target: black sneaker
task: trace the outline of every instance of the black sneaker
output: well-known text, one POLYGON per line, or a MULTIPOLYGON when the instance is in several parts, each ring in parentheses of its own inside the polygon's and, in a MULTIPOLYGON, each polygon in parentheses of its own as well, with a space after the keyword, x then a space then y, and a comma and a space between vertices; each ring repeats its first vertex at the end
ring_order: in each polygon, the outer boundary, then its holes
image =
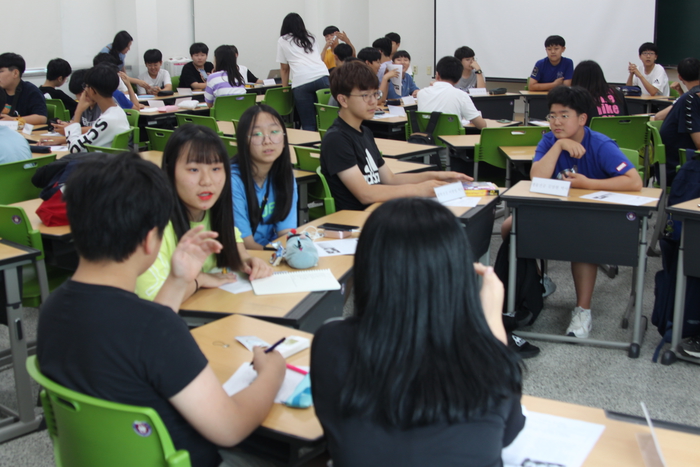
POLYGON ((700 335, 689 337, 690 338, 683 339, 679 345, 679 349, 682 354, 692 357, 696 358, 700 358, 700 335))
POLYGON ((510 331, 522 328, 528 325, 531 321, 533 317, 532 313, 529 311, 517 310, 517 311, 502 314, 503 323, 506 331, 510 331))
POLYGON ((526 340, 512 334, 508 334, 508 347, 515 351, 521 358, 525 359, 532 358, 536 356, 540 353, 540 348, 533 345, 526 341, 526 340))

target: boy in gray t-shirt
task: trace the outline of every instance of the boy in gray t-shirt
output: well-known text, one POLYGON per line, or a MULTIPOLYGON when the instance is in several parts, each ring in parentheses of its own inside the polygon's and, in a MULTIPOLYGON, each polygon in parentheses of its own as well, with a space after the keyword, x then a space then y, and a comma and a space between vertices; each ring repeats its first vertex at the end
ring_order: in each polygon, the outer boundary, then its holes
POLYGON ((485 79, 481 69, 475 58, 475 52, 470 47, 464 46, 456 49, 454 56, 463 63, 463 72, 461 78, 454 86, 459 89, 466 91, 471 88, 485 88, 485 79))

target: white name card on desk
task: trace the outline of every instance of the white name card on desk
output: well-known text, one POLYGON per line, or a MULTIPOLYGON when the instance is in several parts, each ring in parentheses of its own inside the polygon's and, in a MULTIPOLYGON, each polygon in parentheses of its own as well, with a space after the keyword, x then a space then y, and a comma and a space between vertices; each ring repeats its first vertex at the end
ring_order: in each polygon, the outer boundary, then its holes
POLYGON ((25 124, 22 131, 22 132, 27 135, 31 135, 34 127, 32 124, 26 123, 25 124))
POLYGON ((407 97, 402 97, 401 100, 404 106, 407 106, 416 105, 416 99, 412 96, 405 96, 407 97))
POLYGON ((166 105, 164 101, 162 100, 150 99, 147 101, 149 107, 154 108, 164 107, 166 105))
POLYGON ((531 183, 530 192, 567 197, 570 189, 571 182, 562 180, 549 179, 534 177, 531 183))
POLYGON ((179 88, 178 86, 177 91, 178 95, 181 96, 188 96, 192 95, 192 89, 188 88, 179 88))
POLYGON ((0 121, 0 126, 6 127, 14 131, 18 131, 18 121, 14 120, 12 121, 0 121))
POLYGON ((389 113, 391 116, 395 116, 399 117, 404 116, 405 118, 406 114, 405 109, 401 106, 394 106, 390 105, 386 107, 388 107, 389 113))
POLYGON ((484 95, 488 95, 488 92, 486 88, 471 88, 468 90, 470 95, 479 96, 484 95))
POLYGON ((449 184, 437 187, 434 188, 435 193, 438 201, 443 204, 458 199, 467 197, 461 182, 455 182, 449 184))
POLYGON ((276 82, 274 78, 272 79, 264 79, 263 81, 263 85, 266 86, 272 86, 276 84, 276 82))

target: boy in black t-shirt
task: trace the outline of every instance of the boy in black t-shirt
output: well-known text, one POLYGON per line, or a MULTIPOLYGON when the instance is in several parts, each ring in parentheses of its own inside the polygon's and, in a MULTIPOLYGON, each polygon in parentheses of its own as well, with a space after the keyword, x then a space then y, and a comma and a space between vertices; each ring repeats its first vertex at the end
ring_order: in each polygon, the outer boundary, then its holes
POLYGON ((452 181, 463 181, 472 180, 468 176, 455 172, 432 171, 413 174, 395 174, 386 166, 370 130, 362 125, 363 120, 372 119, 380 96, 377 77, 369 67, 360 61, 351 61, 336 69, 331 75, 330 82, 332 96, 338 101, 340 108, 338 117, 324 137, 321 153, 321 163, 322 171, 328 182, 338 210, 346 209, 363 210, 370 204, 397 198, 418 196, 425 197, 435 197, 434 188, 452 181))
MULTIPOLYGON (((173 205, 172 188, 163 171, 133 152, 86 161, 77 167, 67 182, 64 195, 74 243, 80 257, 78 269, 70 280, 54 291, 43 306, 38 328, 37 353, 42 372, 57 383, 86 394, 114 402, 154 408, 163 420, 177 449, 187 449, 193 466, 218 466, 221 461, 216 445, 232 446, 246 438, 266 417, 284 377, 285 365, 283 357, 277 352, 264 353, 261 348, 254 348, 253 364, 259 375, 249 387, 231 397, 227 395, 181 318, 176 313, 183 298, 182 293, 170 296, 166 305, 140 299, 134 293, 137 277, 149 268, 158 255, 163 231, 169 220, 173 205)), ((194 280, 208 255, 222 250, 215 233, 197 227, 182 237, 174 254, 168 279, 183 293, 194 280)))
POLYGON ((206 88, 207 76, 213 72, 214 66, 212 63, 207 61, 208 53, 209 50, 207 45, 201 42, 192 44, 190 48, 190 53, 192 61, 183 66, 180 78, 179 88, 190 88, 194 90, 203 90, 206 88))
POLYGON ((60 58, 50 60, 48 64, 45 83, 39 88, 42 93, 49 94, 52 99, 60 99, 72 118, 77 106, 77 101, 58 88, 65 84, 68 80, 68 76, 72 74, 72 69, 69 63, 65 60, 60 58))
POLYGON ((21 79, 26 67, 26 63, 22 56, 14 53, 2 53, 0 57, 0 86, 7 95, 7 101, 3 109, 0 109, 0 120, 10 121, 16 120, 20 117, 27 123, 34 125, 46 123, 47 119, 47 109, 44 97, 38 87, 32 83, 21 79))

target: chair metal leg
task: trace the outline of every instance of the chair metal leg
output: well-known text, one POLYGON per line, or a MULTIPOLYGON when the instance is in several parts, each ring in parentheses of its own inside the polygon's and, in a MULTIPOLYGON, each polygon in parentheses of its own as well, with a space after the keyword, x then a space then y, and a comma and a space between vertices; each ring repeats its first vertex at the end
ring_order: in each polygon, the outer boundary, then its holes
POLYGON ((49 290, 48 277, 45 262, 42 258, 41 260, 36 261, 35 265, 36 265, 37 278, 40 288, 41 302, 44 303, 48 298, 49 294, 49 290))

